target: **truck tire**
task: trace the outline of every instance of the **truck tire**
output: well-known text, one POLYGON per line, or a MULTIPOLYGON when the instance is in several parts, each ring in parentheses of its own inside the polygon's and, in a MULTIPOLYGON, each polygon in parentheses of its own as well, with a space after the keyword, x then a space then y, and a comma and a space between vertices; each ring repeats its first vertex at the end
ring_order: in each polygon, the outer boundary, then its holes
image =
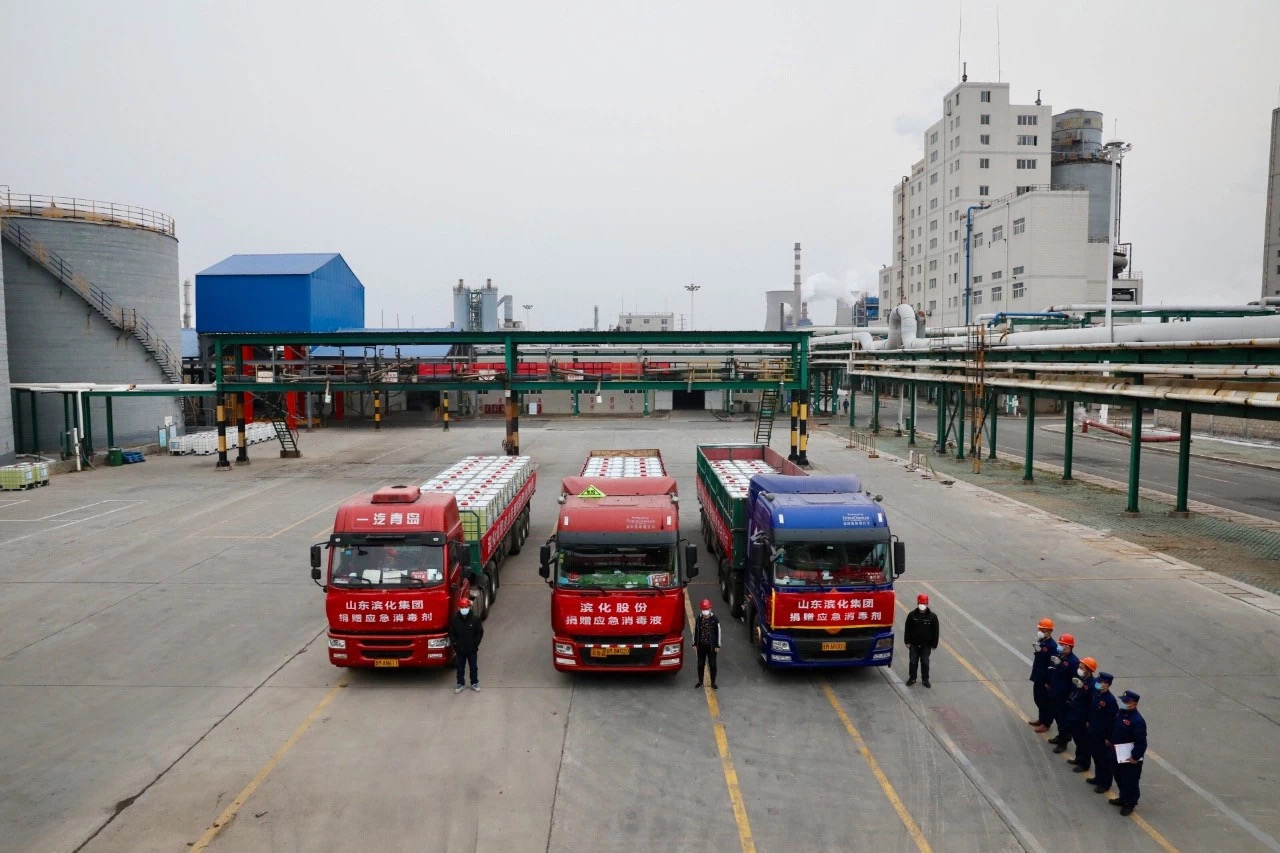
POLYGON ((755 616, 755 607, 749 602, 745 605, 744 618, 748 640, 752 645, 753 653, 758 653, 759 649, 759 643, 756 637, 755 616))
POLYGON ((730 568, 726 559, 722 558, 718 562, 718 579, 721 596, 723 601, 730 602, 730 568))
POLYGON ((488 575, 484 575, 478 583, 472 586, 471 592, 473 599, 473 606, 482 621, 486 620, 489 614, 490 604, 490 579, 488 575))
POLYGON ((496 600, 500 583, 500 571, 498 566, 495 562, 491 562, 487 568, 485 574, 488 579, 489 603, 491 606, 496 600))
POLYGON ((731 617, 740 618, 744 615, 744 603, 745 593, 743 580, 741 572, 731 572, 727 586, 728 590, 728 600, 731 617))
POLYGON ((710 534, 710 529, 705 509, 700 512, 701 532, 704 544, 708 551, 712 551, 712 544, 710 534))
POLYGON ((516 520, 508 536, 508 553, 512 555, 518 555, 521 551, 524 539, 521 534, 523 527, 523 513, 516 520))

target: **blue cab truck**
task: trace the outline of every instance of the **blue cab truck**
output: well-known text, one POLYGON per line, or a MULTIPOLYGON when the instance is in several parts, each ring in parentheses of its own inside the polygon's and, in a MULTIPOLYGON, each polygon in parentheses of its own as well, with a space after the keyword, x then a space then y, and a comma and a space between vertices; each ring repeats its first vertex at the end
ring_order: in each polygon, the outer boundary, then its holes
POLYGON ((717 561, 721 592, 733 615, 744 619, 750 640, 765 665, 775 667, 822 667, 887 666, 892 663, 895 596, 893 582, 905 569, 905 545, 892 534, 885 508, 864 490, 856 475, 809 475, 764 445, 706 445, 698 447, 698 496, 701 504, 704 541, 717 561))

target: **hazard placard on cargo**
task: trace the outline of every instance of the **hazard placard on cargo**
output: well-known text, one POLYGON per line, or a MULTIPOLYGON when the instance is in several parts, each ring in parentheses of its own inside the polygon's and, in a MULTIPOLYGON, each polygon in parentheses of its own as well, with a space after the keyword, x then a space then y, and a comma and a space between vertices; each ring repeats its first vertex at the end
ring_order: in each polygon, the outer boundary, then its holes
POLYGON ((591 484, 577 496, 583 498, 603 498, 607 496, 595 486, 591 484))

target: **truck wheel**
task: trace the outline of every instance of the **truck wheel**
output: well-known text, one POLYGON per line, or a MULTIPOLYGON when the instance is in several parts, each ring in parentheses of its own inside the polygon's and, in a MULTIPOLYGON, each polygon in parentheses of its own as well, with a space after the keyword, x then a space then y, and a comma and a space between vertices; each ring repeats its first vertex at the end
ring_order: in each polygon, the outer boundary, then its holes
POLYGON ((749 641, 753 646, 753 652, 758 653, 759 645, 755 624, 755 607, 749 602, 745 605, 744 618, 749 641))
POLYGON ((518 518, 508 536, 508 553, 512 555, 518 555, 521 551, 524 539, 521 535, 522 523, 518 518))
POLYGON ((741 618, 744 613, 744 596, 743 581, 741 573, 730 573, 728 584, 728 601, 730 609, 730 614, 735 618, 741 618))
POLYGON ((718 579, 722 600, 726 602, 730 602, 730 591, 729 570, 728 561, 722 558, 718 562, 718 579))
POLYGON ((486 576, 488 579, 489 602, 491 604, 496 601, 500 584, 500 572, 497 564, 491 562, 486 572, 486 576))
POLYGON ((708 550, 711 550, 711 542, 708 522, 705 510, 702 510, 700 514, 701 533, 703 538, 704 544, 708 550))
POLYGON ((490 600, 489 586, 490 580, 487 574, 478 584, 472 587, 473 605, 482 621, 486 620, 489 614, 490 600))

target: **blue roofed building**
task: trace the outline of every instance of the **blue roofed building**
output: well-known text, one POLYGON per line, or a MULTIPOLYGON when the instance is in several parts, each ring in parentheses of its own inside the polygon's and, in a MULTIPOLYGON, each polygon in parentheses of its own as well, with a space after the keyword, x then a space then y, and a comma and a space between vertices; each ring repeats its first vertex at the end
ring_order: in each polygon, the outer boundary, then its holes
POLYGON ((231 256, 196 274, 196 328, 199 333, 244 332, 325 332, 364 327, 365 287, 339 253, 307 253, 302 254, 240 254, 231 256))

